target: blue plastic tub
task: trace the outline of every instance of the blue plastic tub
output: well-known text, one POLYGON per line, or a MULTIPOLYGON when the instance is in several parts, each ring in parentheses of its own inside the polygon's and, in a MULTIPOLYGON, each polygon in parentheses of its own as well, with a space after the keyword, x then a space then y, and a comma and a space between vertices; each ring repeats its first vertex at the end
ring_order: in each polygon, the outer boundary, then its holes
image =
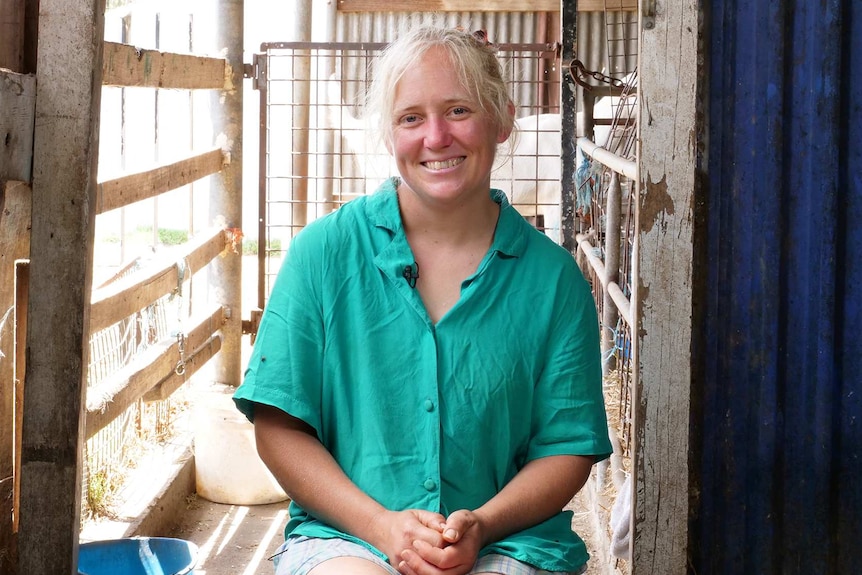
POLYGON ((197 561, 198 548, 194 543, 180 539, 157 537, 138 537, 132 538, 88 542, 80 545, 78 567, 78 575, 182 575, 191 573, 197 561))

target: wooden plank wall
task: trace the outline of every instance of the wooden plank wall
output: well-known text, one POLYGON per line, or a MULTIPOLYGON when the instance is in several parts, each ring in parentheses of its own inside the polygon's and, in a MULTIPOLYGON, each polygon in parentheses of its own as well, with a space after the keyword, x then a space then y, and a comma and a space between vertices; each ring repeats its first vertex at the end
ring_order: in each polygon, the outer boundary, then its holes
POLYGON ((635 385, 635 494, 633 575, 680 575, 687 572, 689 494, 689 437, 692 323, 692 268, 694 249, 695 184, 698 154, 698 120, 696 84, 700 51, 697 3, 686 0, 669 0, 655 19, 654 29, 642 28, 640 54, 651 55, 640 59, 639 79, 640 103, 640 172, 636 251, 634 277, 638 278, 634 290, 639 320, 633 363, 640 366, 635 385))

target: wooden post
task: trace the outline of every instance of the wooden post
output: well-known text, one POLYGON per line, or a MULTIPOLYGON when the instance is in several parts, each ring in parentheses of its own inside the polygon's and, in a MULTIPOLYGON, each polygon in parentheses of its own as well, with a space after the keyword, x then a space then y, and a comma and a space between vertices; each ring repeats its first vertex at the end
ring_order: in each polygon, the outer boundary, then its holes
POLYGON ((80 515, 83 400, 88 356, 88 314, 92 275, 92 268, 105 0, 40 0, 38 27, 39 37, 36 67, 37 80, 32 189, 33 224, 31 233, 30 282, 21 471, 21 509, 18 538, 19 548, 18 574, 71 574, 76 572, 80 515))
MULTIPOLYGON (((575 208, 576 210, 574 179, 576 168, 575 162, 576 154, 576 117, 574 85, 570 82, 564 80, 561 84, 561 188, 561 234, 562 244, 571 254, 576 254, 577 248, 575 237, 579 227, 576 223, 575 208)), ((577 41, 577 2, 569 2, 562 0, 560 4, 561 37, 562 41, 561 54, 561 63, 568 63, 574 58, 577 41)))
MULTIPOLYGON (((213 8, 217 15, 216 45, 219 51, 228 61, 230 73, 223 90, 215 92, 212 99, 213 115, 213 132, 230 159, 215 180, 211 205, 211 218, 212 222, 223 221, 228 228, 240 229, 242 224, 242 137, 243 115, 243 25, 244 0, 218 0, 213 8)), ((242 244, 238 241, 235 250, 229 249, 211 264, 209 277, 216 301, 228 310, 226 320, 222 328, 222 349, 214 361, 216 381, 229 385, 238 386, 241 380, 242 300, 241 296, 242 274, 242 244)))
POLYGON ((692 371, 692 281, 698 134, 702 132, 703 111, 698 112, 698 81, 700 53, 698 4, 685 0, 667 0, 655 15, 654 27, 640 29, 638 156, 640 164, 637 198, 633 299, 636 307, 633 344, 634 386, 634 507, 632 575, 679 575, 687 573, 689 502, 689 442, 692 371))
POLYGON ((16 436, 15 415, 16 400, 15 385, 16 359, 15 344, 15 316, 19 312, 15 307, 15 260, 29 257, 29 238, 31 199, 30 187, 22 182, 0 182, 0 573, 14 573, 15 542, 14 534, 17 529, 12 520, 13 514, 18 515, 15 503, 15 485, 19 483, 19 467, 15 465, 16 448, 14 442, 16 436))

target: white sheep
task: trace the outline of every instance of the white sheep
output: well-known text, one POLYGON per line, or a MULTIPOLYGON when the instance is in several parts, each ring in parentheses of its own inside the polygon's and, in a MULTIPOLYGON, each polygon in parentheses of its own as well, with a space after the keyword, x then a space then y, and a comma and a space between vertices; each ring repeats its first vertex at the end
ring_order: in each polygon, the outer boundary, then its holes
POLYGON ((555 241, 560 242, 561 152, 561 116, 557 114, 540 114, 515 119, 516 129, 512 138, 500 146, 497 157, 500 164, 492 173, 491 187, 505 191, 512 205, 524 216, 530 218, 542 216, 545 233, 555 241), (510 147, 514 139, 514 148, 510 147))

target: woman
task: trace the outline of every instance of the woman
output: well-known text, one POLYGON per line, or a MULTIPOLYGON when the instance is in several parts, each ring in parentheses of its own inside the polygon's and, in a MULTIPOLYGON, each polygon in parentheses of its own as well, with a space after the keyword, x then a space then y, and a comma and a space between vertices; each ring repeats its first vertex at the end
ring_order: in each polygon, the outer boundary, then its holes
POLYGON ((597 318, 589 287, 569 254, 529 225, 489 183, 496 150, 512 133, 514 111, 492 46, 480 37, 460 30, 420 27, 389 46, 377 64, 367 107, 379 115, 383 137, 400 173, 372 193, 307 226, 293 241, 267 305, 244 382, 234 395, 238 408, 254 422, 259 454, 292 499, 285 543, 278 554, 277 574, 430 575, 480 573, 523 575, 582 572, 588 557, 583 543, 571 529, 571 513, 561 511, 588 478, 592 464, 611 453, 603 404, 597 318))

